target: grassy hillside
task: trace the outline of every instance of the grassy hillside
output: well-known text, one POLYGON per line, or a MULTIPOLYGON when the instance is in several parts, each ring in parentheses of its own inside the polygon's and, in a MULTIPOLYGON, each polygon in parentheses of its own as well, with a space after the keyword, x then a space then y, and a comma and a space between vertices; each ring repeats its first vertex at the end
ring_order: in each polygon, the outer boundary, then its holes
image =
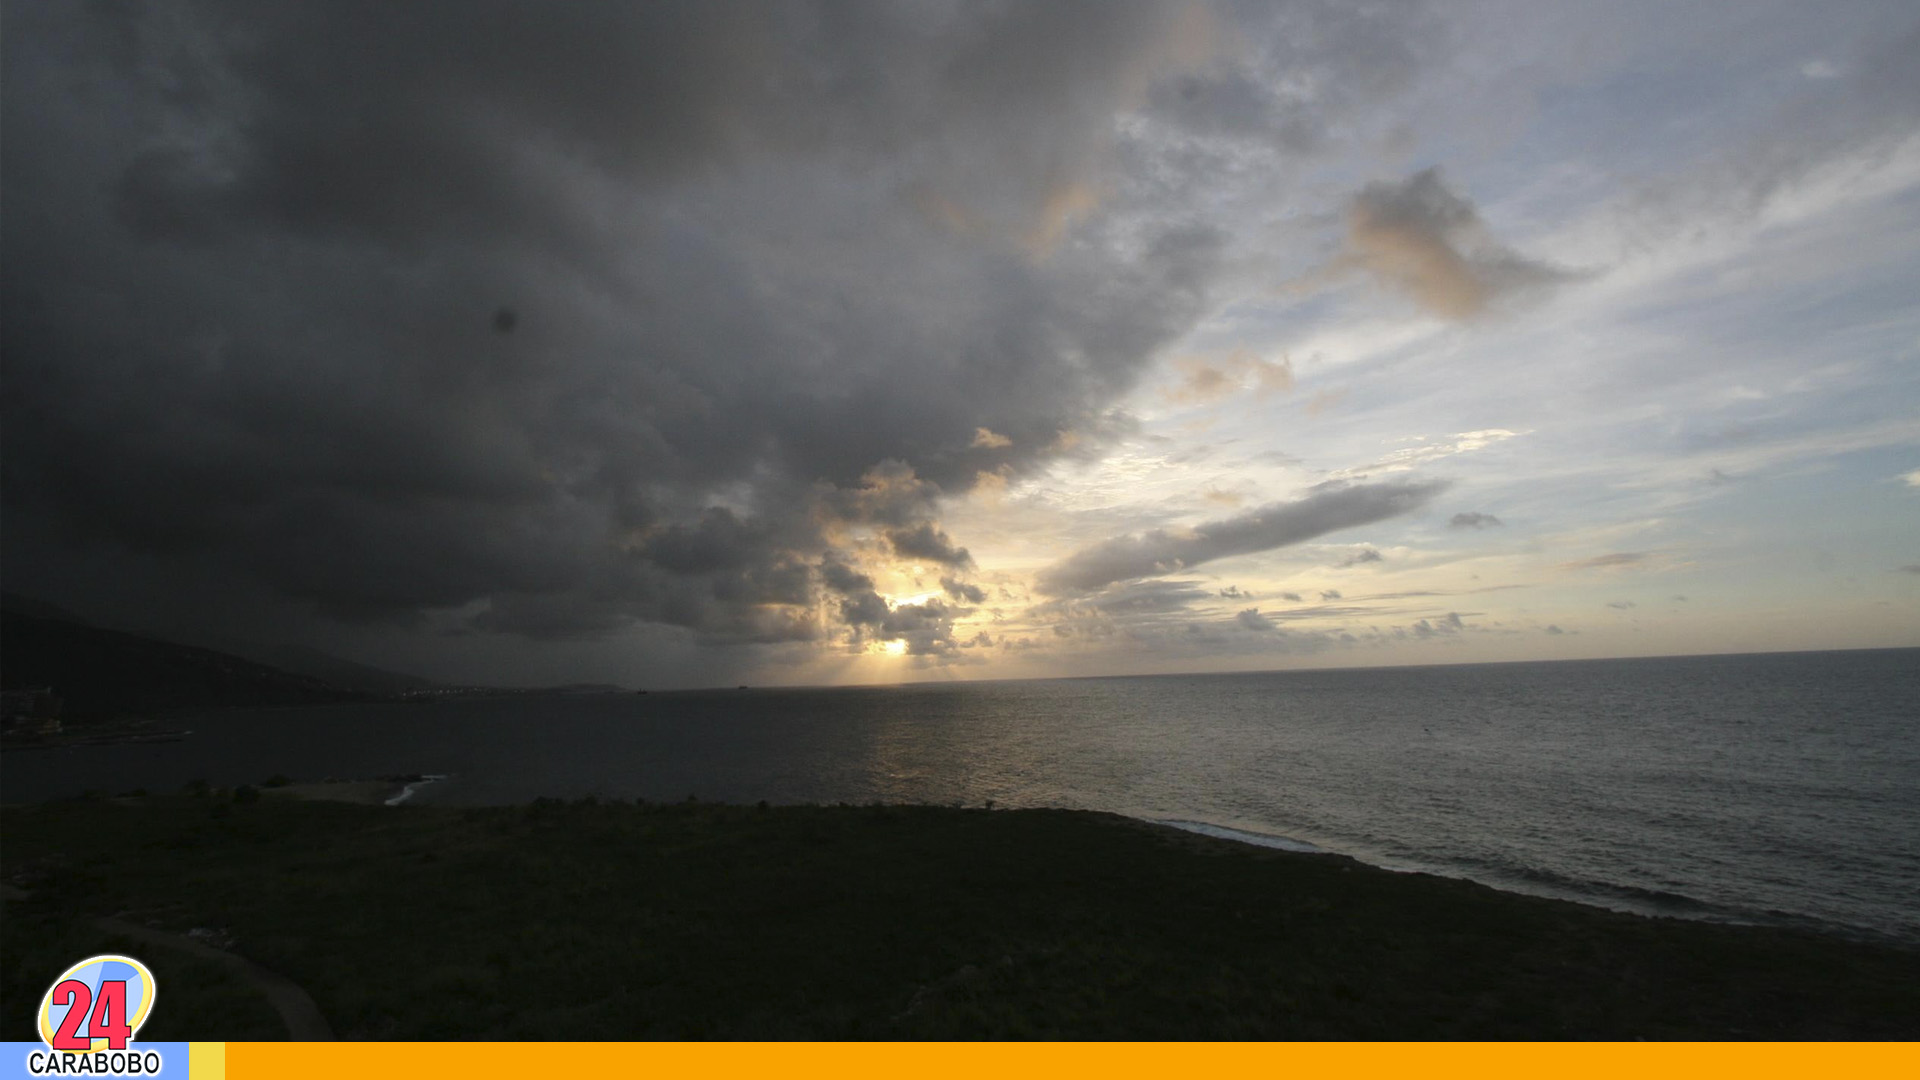
MULTIPOLYGON (((297 803, 268 797, 237 802, 230 796, 81 801, 4 809, 4 875, 33 894, 8 906, 0 1015, 25 1015, 52 975, 84 952, 89 916, 114 912, 179 931, 202 926, 232 936, 237 951, 305 986, 342 1037, 392 1039, 885 1038, 1460 1039, 1913 1038, 1920 1035, 1920 954, 1786 932, 1639 918, 1442 879, 1377 871, 1340 857, 1273 852, 1180 834, 1097 813, 896 807, 782 808, 581 803, 474 809, 297 803)), ((153 1038, 258 1037, 258 1019, 170 1015, 164 995, 153 1038)))

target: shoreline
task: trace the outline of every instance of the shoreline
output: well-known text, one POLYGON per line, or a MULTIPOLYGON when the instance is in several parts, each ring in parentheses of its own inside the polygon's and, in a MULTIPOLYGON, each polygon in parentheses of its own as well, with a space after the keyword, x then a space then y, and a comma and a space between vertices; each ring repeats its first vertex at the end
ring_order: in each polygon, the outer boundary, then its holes
MULTIPOLYGON (((1706 925, 1785 930, 1816 934, 1859 944, 1920 950, 1920 938, 1871 927, 1833 922, 1795 913, 1735 909, 1674 893, 1664 897, 1636 898, 1636 887, 1605 882, 1553 884, 1518 882, 1472 876, 1441 865, 1391 865, 1289 836, 1189 819, 1145 817, 1111 811, 1037 807, 1025 809, 1109 815, 1199 842, 1195 850, 1206 850, 1207 842, 1289 854, 1331 856, 1386 873, 1432 877, 1478 885, 1508 895, 1570 903, 1598 911, 1649 919, 1675 920, 1706 925)), ((412 799, 417 790, 450 778, 445 774, 416 774, 372 780, 328 780, 292 784, 275 790, 300 799, 387 806, 453 806, 459 804, 423 804, 412 799)), ((542 801, 538 800, 502 805, 528 807, 542 801)), ((799 806, 828 804, 778 804, 799 806)))
MULTIPOLYGON (((1508 895, 1567 902, 1595 910, 1643 918, 1676 920, 1707 925, 1792 930, 1865 945, 1920 950, 1920 928, 1897 928, 1839 922, 1797 912, 1728 906, 1677 893, 1658 892, 1632 885, 1605 881, 1529 880, 1523 872, 1505 875, 1495 872, 1472 873, 1450 866, 1413 860, 1374 861, 1365 855, 1319 845, 1290 836, 1195 819, 1136 816, 1116 811, 1034 807, 1079 812, 1112 814, 1178 835, 1259 850, 1336 856, 1385 873, 1428 876, 1480 885, 1508 895)), ((412 773, 363 778, 326 777, 318 780, 292 781, 280 776, 259 783, 208 789, 223 795, 245 788, 272 800, 337 803, 362 806, 456 808, 469 806, 458 802, 423 802, 415 797, 432 786, 454 778, 445 773, 412 773)), ((137 789, 116 795, 99 792, 45 802, 106 798, 119 800, 149 797, 149 791, 137 789)), ((525 807, 544 802, 566 802, 545 796, 521 803, 472 804, 472 808, 495 805, 525 807)), ((35 803, 0 803, 7 806, 29 806, 35 803)), ((778 806, 829 805, 795 803, 778 806)))
POLYGON ((366 779, 327 778, 317 781, 299 781, 263 786, 259 790, 270 797, 306 801, 336 802, 357 805, 399 806, 408 803, 419 789, 449 778, 447 774, 410 774, 366 779))
MULTIPOLYGON (((4 877, 33 898, 7 901, 6 944, 15 967, 57 973, 75 948, 106 947, 92 920, 106 915, 175 935, 203 927, 240 956, 303 985, 342 1038, 1022 1039, 1909 1038, 1920 1036, 1920 952, 1795 931, 1623 914, 1437 876, 1379 870, 1344 855, 1290 851, 1105 812, 902 806, 752 806, 547 800, 518 806, 417 805, 401 814, 373 800, 382 781, 323 784, 337 798, 189 796, 86 800, 5 808, 4 877)), ((175 1028, 181 1038, 216 1038, 228 1010, 209 1010, 205 1028, 175 1028)), ((193 978, 161 972, 191 994, 193 978)))

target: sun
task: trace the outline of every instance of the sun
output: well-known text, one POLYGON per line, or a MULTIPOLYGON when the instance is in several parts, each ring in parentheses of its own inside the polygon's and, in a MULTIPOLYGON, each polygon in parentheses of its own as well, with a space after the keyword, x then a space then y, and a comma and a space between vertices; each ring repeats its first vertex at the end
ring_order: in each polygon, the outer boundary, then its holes
POLYGON ((883 642, 882 650, 887 656, 904 656, 907 650, 907 642, 902 638, 883 642))

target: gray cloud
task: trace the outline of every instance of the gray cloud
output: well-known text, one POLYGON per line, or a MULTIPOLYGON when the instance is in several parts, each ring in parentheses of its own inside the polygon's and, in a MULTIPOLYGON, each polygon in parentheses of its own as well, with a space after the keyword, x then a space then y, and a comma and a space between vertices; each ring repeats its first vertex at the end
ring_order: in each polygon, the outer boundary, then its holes
POLYGON ((1448 190, 1437 169, 1429 168, 1398 182, 1376 182, 1359 191, 1348 207, 1347 263, 1369 272, 1381 283, 1403 293, 1431 313, 1447 319, 1463 320, 1479 314, 1497 300, 1572 279, 1572 273, 1520 255, 1494 241, 1471 202, 1448 190))
POLYGON ((1920 564, 1908 564, 1899 568, 1900 572, 1912 574, 1920 574, 1920 564))
POLYGON ((966 549, 955 546, 946 533, 927 521, 908 529, 895 529, 886 534, 896 556, 907 559, 919 559, 959 567, 970 565, 973 560, 966 549))
POLYGON ((939 582, 948 596, 955 601, 974 604, 982 604, 987 598, 987 593, 983 588, 951 577, 942 576, 939 582))
POLYGON ((1590 569, 1613 569, 1629 567, 1644 562, 1651 554, 1646 552, 1616 552, 1560 564, 1559 569, 1566 571, 1578 571, 1590 569))
POLYGON ((1233 517, 1220 519, 1182 530, 1161 529, 1135 536, 1119 537, 1085 549, 1042 571, 1037 580, 1040 590, 1051 595, 1086 592, 1114 582, 1175 572, 1220 558, 1263 551, 1308 540, 1344 528, 1373 523, 1418 509, 1447 487, 1446 482, 1409 479, 1360 484, 1332 483, 1320 485, 1309 495, 1295 502, 1270 504, 1233 517))
POLYGON ((1261 614, 1258 609, 1250 608, 1238 612, 1235 617, 1235 623, 1243 629, 1255 631, 1271 631, 1276 629, 1273 623, 1261 614))
POLYGON ((9 570, 113 598, 146 596, 151 620, 245 594, 262 626, 300 615, 401 624, 453 617, 475 630, 569 640, 659 622, 715 644, 805 640, 823 588, 852 627, 883 624, 885 603, 820 563, 846 526, 873 527, 915 556, 961 566, 965 550, 932 525, 938 503, 987 468, 1029 471, 1077 437, 1082 454, 1125 425, 1109 411, 1150 358, 1203 310, 1227 237, 1200 224, 1142 219, 1095 183, 1113 164, 1114 116, 1145 105, 1158 81, 1207 60, 1213 15, 1173 4, 1114 3, 927 9, 864 3, 582 5, 534 9, 502 0, 386 5, 190 2, 8 11, 5 40, 3 415, 9 570))
POLYGON ((1438 636, 1456 635, 1465 631, 1465 624, 1458 612, 1449 612, 1444 618, 1437 621, 1422 619, 1413 624, 1411 629, 1415 637, 1423 639, 1438 636))
POLYGON ((1376 550, 1368 548, 1342 559, 1338 565, 1341 569, 1363 564, 1384 561, 1384 557, 1376 550))
POLYGON ((1451 528, 1465 528, 1478 529, 1488 527, 1500 527, 1503 523, 1494 515, 1477 512, 1462 512, 1454 514, 1449 523, 1451 528))

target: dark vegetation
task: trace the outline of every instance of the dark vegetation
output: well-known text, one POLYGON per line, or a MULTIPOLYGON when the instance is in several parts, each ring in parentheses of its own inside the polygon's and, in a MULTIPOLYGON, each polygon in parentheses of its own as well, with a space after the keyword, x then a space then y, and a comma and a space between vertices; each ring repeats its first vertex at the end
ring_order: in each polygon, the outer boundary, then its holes
MULTIPOLYGON (((370 1039, 922 1038, 1423 1039, 1913 1038, 1920 1035, 1920 954, 1784 931, 1639 918, 1442 879, 1377 871, 1339 857, 1270 852, 1083 812, 884 807, 653 806, 592 801, 481 809, 361 806, 202 790, 199 796, 75 801, 5 808, 1 871, 31 898, 7 902, 0 1016, 26 1016, 63 966, 113 943, 88 921, 106 913, 180 932, 199 927, 304 986, 342 1037, 370 1039)), ((176 966, 159 948, 139 947, 164 987, 150 1038, 271 1037, 273 1026, 223 974, 176 966)))

